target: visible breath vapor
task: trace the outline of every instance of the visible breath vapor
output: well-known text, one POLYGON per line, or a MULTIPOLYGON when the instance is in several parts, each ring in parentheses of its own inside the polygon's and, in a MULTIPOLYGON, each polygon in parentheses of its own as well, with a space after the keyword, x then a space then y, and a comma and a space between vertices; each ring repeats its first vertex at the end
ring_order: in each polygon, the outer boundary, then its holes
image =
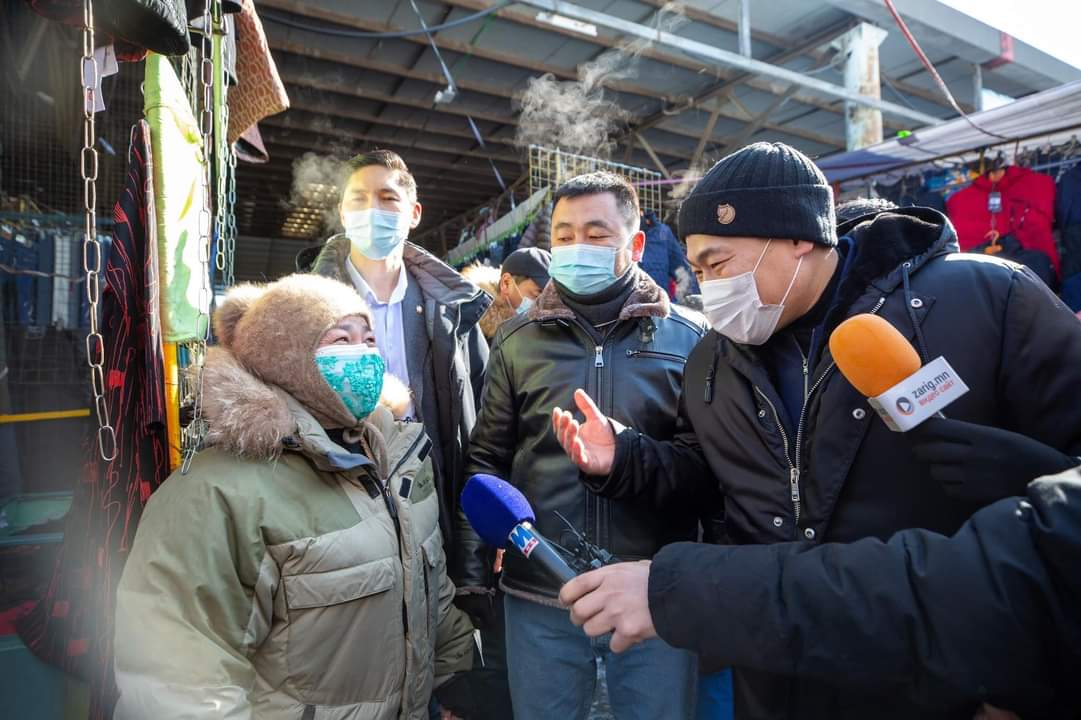
POLYGON ((314 152, 307 152, 293 161, 293 178, 289 206, 294 209, 307 209, 317 210, 324 224, 324 229, 332 232, 340 229, 338 202, 347 160, 351 156, 346 152, 333 151, 329 154, 318 154, 314 152))
MULTIPOLYGON (((653 42, 640 38, 623 44, 578 67, 578 81, 560 81, 550 74, 531 79, 518 99, 521 108, 515 142, 518 147, 525 148, 533 144, 558 148, 566 152, 608 158, 614 149, 613 134, 621 128, 629 117, 629 113, 609 98, 604 90, 613 83, 635 77, 638 71, 638 62, 642 54, 653 42)), ((672 32, 686 21, 683 6, 675 2, 664 5, 659 11, 653 24, 659 31, 672 32)))

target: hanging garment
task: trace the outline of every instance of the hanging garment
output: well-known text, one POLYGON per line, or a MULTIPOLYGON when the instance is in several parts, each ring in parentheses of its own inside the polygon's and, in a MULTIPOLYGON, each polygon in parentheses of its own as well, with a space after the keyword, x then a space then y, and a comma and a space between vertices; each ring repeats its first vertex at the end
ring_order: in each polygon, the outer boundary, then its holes
POLYGON ((1067 278, 1063 282, 1061 292, 1062 299, 1070 309, 1077 313, 1081 313, 1081 273, 1067 278))
POLYGON ((1056 205, 1056 218, 1059 228, 1062 253, 1062 273, 1064 280, 1064 293, 1066 284, 1065 280, 1077 276, 1081 276, 1081 164, 1077 164, 1063 173, 1058 182, 1056 205))
POLYGON ((237 140, 234 146, 238 161, 256 164, 263 164, 269 162, 270 157, 262 138, 258 124, 254 124, 243 132, 237 140))
MULTIPOLYGON (((1049 257, 1044 252, 1024 248, 1018 240, 1011 234, 998 239, 994 244, 998 246, 994 256, 1027 266, 1046 284, 1050 287, 1056 287, 1057 283, 1054 269, 1049 257)), ((992 242, 986 242, 972 249, 971 252, 985 255, 992 242)))
POLYGON ((161 337, 158 315, 158 261, 151 196, 146 193, 150 180, 150 135, 147 123, 141 120, 133 129, 126 186, 115 207, 114 241, 107 262, 107 282, 102 293, 102 333, 105 343, 106 401, 116 433, 117 451, 113 462, 102 461, 96 442, 89 443, 85 472, 76 484, 73 505, 65 520, 63 544, 55 573, 44 598, 18 625, 21 638, 38 656, 89 681, 91 693, 90 720, 110 719, 116 698, 112 653, 115 590, 141 513, 150 495, 169 474, 166 440, 161 337))
POLYGON ((1055 201, 1055 183, 1051 177, 1022 167, 1009 166, 996 184, 986 174, 974 180, 971 186, 952 195, 947 202, 948 214, 957 232, 961 251, 969 251, 988 240, 988 234, 993 228, 1002 236, 1013 234, 1025 250, 1037 250, 1047 255, 1058 274, 1060 259, 1052 232, 1055 201), (993 206, 1001 209, 992 213, 993 206))
POLYGON ((285 87, 280 78, 261 22, 256 12, 253 0, 242 0, 240 13, 236 14, 237 36, 237 67, 238 85, 230 90, 228 97, 229 116, 228 141, 232 144, 245 131, 260 120, 288 109, 290 103, 285 87))
POLYGON ((201 292, 204 284, 209 288, 208 268, 200 261, 201 214, 206 206, 204 192, 206 162, 199 127, 184 91, 170 62, 161 55, 152 54, 147 57, 144 89, 146 118, 150 126, 154 164, 154 196, 160 261, 161 291, 161 316, 164 339, 171 342, 183 342, 203 337, 208 321, 210 294, 201 292))
POLYGON ((666 289, 671 300, 681 299, 689 294, 697 294, 699 290, 684 249, 669 226, 659 220, 653 212, 647 212, 642 215, 640 228, 645 232, 646 238, 645 248, 639 265, 659 286, 666 289))
MULTIPOLYGON (((185 55, 190 49, 185 6, 181 0, 96 0, 94 4, 95 29, 135 46, 165 55, 185 55)), ((34 11, 45 18, 78 27, 82 25, 83 15, 83 0, 25 0, 34 11)), ((121 59, 129 59, 128 53, 117 51, 121 59)))

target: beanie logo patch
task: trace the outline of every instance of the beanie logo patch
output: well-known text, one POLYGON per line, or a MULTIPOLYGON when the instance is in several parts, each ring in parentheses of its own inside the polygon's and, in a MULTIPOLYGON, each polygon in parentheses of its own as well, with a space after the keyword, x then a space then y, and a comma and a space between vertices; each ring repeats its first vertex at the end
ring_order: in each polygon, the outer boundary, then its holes
POLYGON ((725 225, 731 224, 735 220, 736 212, 735 208, 731 205, 726 203, 718 204, 717 211, 717 219, 720 224, 725 225))

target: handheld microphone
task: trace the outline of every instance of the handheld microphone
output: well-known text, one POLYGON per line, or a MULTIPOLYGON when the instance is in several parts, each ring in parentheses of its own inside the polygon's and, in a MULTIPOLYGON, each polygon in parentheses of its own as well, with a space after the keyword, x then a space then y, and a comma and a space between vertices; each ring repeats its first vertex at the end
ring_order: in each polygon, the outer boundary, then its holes
POLYGON ((871 406, 891 430, 898 432, 908 431, 932 416, 944 417, 941 410, 966 393, 969 389, 942 356, 922 367, 919 356, 908 340, 886 320, 876 315, 860 314, 847 319, 836 328, 829 339, 830 351, 841 373, 862 394, 866 396, 871 406))
POLYGON ((484 542, 494 547, 504 547, 509 539, 526 558, 539 565, 560 587, 577 575, 567 563, 533 527, 535 517, 532 509, 522 493, 505 481, 488 474, 478 474, 471 477, 466 484, 461 495, 462 508, 469 522, 484 542))

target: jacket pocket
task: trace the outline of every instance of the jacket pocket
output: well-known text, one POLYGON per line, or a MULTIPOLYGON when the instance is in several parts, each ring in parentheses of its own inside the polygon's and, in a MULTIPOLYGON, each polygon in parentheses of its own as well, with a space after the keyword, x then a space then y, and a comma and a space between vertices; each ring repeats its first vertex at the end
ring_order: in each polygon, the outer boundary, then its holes
POLYGON ((397 558, 384 558, 339 569, 283 576, 282 584, 287 613, 287 621, 282 633, 285 667, 285 685, 297 700, 312 705, 348 705, 360 702, 382 702, 400 690, 406 667, 407 642, 403 620, 402 574, 397 558), (372 652, 377 648, 380 662, 372 663, 372 652))
POLYGON ((325 572, 300 574, 282 577, 287 606, 293 610, 330 606, 374 595, 393 588, 396 578, 394 558, 386 558, 358 565, 325 572))
POLYGON ((657 351, 633 349, 628 349, 626 352, 627 357, 631 358, 652 359, 656 359, 667 360, 680 363, 686 363, 687 357, 677 354, 657 351))

